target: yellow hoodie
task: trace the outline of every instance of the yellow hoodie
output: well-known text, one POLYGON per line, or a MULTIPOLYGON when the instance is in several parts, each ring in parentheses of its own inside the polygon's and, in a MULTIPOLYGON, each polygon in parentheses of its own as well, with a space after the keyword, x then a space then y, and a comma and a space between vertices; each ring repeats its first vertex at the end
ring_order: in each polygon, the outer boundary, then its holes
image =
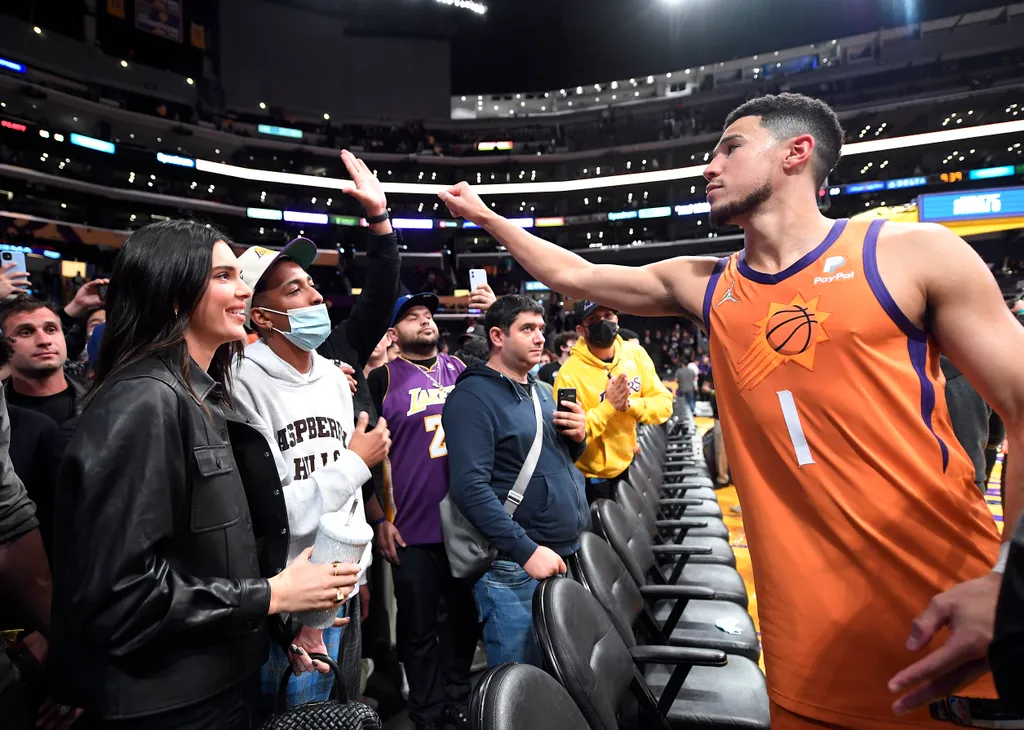
POLYGON ((632 462, 637 441, 636 423, 661 424, 668 420, 673 410, 672 397, 659 378, 649 354, 639 344, 627 343, 617 336, 612 363, 606 363, 593 355, 582 338, 575 345, 568 360, 559 370, 554 388, 576 388, 577 400, 586 413, 587 447, 576 464, 588 478, 613 478, 622 473, 632 462), (603 398, 609 378, 625 373, 631 392, 628 411, 620 412, 603 398))

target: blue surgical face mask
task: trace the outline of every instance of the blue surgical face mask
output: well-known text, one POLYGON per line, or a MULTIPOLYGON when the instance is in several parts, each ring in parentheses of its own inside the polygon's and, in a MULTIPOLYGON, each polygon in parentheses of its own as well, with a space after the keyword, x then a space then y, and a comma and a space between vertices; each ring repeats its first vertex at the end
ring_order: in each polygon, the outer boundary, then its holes
POLYGON ((539 362, 533 366, 530 370, 530 374, 537 375, 542 366, 543 365, 539 362))
POLYGON ((301 308, 291 309, 286 312, 282 312, 264 307, 258 307, 266 311, 288 317, 291 331, 287 332, 273 328, 296 346, 306 352, 311 352, 321 345, 329 336, 331 329, 331 323, 326 305, 323 303, 301 308))

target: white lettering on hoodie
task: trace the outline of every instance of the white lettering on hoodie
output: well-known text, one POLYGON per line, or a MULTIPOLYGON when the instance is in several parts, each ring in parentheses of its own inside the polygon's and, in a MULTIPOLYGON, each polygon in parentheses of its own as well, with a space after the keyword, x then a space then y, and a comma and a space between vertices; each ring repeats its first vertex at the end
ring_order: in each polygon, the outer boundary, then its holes
POLYGON ((274 457, 283 488, 290 528, 289 563, 314 542, 320 518, 325 513, 350 510, 352 501, 359 502, 353 520, 365 520, 360 487, 372 476, 360 457, 346 448, 354 428, 353 404, 348 381, 337 365, 313 352, 312 368, 308 374, 301 374, 274 353, 261 339, 246 348, 237 365, 233 394, 236 409, 263 434, 274 457))

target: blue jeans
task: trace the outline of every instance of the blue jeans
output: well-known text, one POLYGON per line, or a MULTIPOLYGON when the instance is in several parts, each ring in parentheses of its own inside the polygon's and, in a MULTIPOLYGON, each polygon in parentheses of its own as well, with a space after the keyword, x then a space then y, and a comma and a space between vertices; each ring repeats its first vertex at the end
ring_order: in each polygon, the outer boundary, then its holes
POLYGON ((533 627, 532 602, 538 582, 530 577, 520 565, 512 561, 498 560, 491 567, 474 585, 473 592, 483 630, 483 636, 489 667, 508 662, 531 664, 541 668, 542 662, 533 627))

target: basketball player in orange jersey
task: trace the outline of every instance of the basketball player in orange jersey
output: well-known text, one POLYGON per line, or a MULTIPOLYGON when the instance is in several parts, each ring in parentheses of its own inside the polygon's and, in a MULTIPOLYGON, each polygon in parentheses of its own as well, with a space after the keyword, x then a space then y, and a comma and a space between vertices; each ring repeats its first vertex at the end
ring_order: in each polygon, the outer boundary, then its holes
MULTIPOLYGON (((994 613, 979 619, 948 611, 907 637, 915 618, 944 590, 991 594, 994 607, 1001 547, 996 525, 973 481, 973 470, 950 425, 939 364, 940 347, 1004 419, 1013 449, 1024 451, 1024 332, 1007 309, 988 267, 966 243, 942 226, 827 219, 817 210, 816 193, 839 158, 844 133, 834 112, 824 103, 797 94, 757 98, 734 111, 704 173, 713 222, 737 224, 745 230, 744 250, 727 258, 675 258, 640 267, 597 265, 526 232, 492 212, 464 182, 439 195, 451 212, 483 227, 549 289, 639 315, 692 315, 709 331, 712 362, 727 451, 738 486, 756 582, 774 730, 817 727, 880 728, 938 725, 926 707, 907 712, 910 706, 953 691, 956 684, 979 678, 935 711, 971 724, 992 709, 978 698, 995 698, 990 675, 981 676, 994 613), (888 680, 926 648, 936 650, 912 675, 925 684, 895 709, 888 680)), ((1024 501, 1024 461, 1012 463, 1005 520, 1013 525, 1024 501)))

